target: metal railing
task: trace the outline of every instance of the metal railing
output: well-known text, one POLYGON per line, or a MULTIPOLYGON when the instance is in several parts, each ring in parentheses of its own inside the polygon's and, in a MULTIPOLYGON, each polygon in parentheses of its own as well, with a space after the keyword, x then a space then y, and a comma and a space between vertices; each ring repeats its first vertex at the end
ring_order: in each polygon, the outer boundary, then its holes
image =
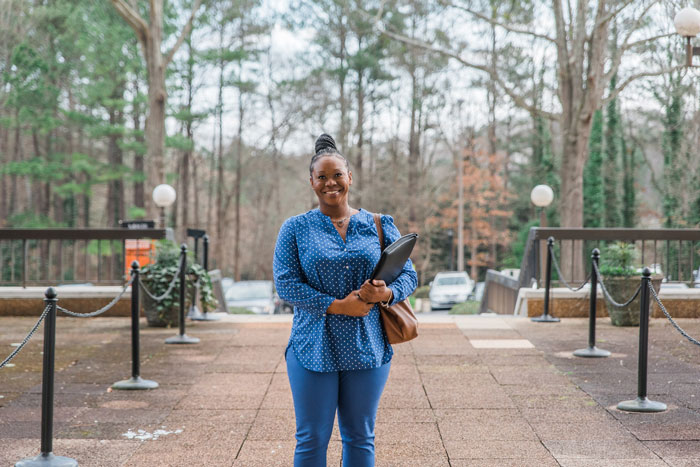
POLYGON ((88 282, 103 285, 116 285, 123 284, 127 274, 126 255, 126 240, 163 239, 166 235, 165 229, 78 229, 62 228, 60 229, 0 229, 0 286, 54 285, 61 283, 81 283, 88 282))
MULTIPOLYGON (((667 281, 679 281, 688 282, 694 279, 693 273, 700 264, 700 255, 696 249, 696 243, 700 241, 700 229, 645 229, 621 228, 533 228, 528 241, 530 249, 541 251, 546 247, 546 240, 552 236, 555 241, 555 251, 560 259, 563 272, 571 282, 581 282, 592 272, 587 257, 592 249, 597 248, 604 254, 607 244, 613 242, 622 242, 634 244, 638 253, 637 262, 663 274, 667 281)), ((529 277, 537 279, 539 284, 544 283, 539 266, 534 272, 532 268, 528 269, 529 277)))
POLYGON ((569 228, 532 228, 529 233, 521 264, 517 287, 505 287, 494 281, 496 276, 487 274, 481 312, 488 310, 503 314, 512 314, 520 287, 530 287, 535 280, 540 287, 544 286, 544 265, 546 260, 547 240, 551 236, 554 240, 554 250, 561 262, 561 273, 554 279, 554 283, 562 273, 570 283, 582 283, 592 272, 587 257, 590 251, 597 248, 604 252, 607 243, 620 241, 634 244, 639 253, 638 262, 651 267, 656 272, 662 272, 667 281, 677 281, 690 282, 694 280, 694 272, 700 264, 700 252, 695 248, 700 239, 700 229, 569 228))

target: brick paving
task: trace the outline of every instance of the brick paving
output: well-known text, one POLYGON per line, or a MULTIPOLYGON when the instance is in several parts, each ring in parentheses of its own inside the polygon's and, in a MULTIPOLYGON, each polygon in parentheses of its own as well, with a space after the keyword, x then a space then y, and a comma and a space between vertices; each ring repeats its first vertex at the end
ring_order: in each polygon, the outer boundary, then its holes
MULTIPOLYGON (((604 318, 598 324, 599 346, 614 353, 608 359, 578 359, 570 351, 586 346, 587 320, 571 318, 556 324, 533 323, 523 318, 482 316, 453 317, 431 314, 421 316, 420 338, 397 347, 390 376, 379 410, 376 431, 377 466, 688 466, 700 464, 700 351, 662 320, 652 320, 649 371, 649 397, 668 404, 669 411, 658 414, 630 414, 616 411, 616 403, 636 396, 637 328, 615 328, 604 318)), ((178 346, 162 344, 175 330, 142 327, 142 377, 159 381, 160 388, 149 391, 111 391, 109 385, 130 375, 129 319, 125 318, 58 319, 54 435, 54 454, 76 458, 81 466, 290 466, 294 445, 294 413, 282 356, 290 330, 289 317, 226 316, 224 321, 188 324, 188 334, 202 338, 198 345, 178 346)), ((42 336, 40 331, 13 362, 16 366, 0 370, 0 467, 39 453, 42 336)), ((34 318, 4 317, 0 319, 0 358, 5 358, 33 324, 34 318)), ((329 448, 328 465, 341 466, 341 440, 336 426, 329 448)), ((692 335, 700 337, 700 321, 680 320, 692 335)))

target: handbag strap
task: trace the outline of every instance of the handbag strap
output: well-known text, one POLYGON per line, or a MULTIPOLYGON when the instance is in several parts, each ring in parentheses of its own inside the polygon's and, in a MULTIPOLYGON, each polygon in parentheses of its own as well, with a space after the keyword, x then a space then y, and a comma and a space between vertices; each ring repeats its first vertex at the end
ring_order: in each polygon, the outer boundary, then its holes
POLYGON ((373 215, 379 239, 381 252, 382 251, 384 250, 384 246, 383 231, 381 224, 381 214, 375 213, 373 215))

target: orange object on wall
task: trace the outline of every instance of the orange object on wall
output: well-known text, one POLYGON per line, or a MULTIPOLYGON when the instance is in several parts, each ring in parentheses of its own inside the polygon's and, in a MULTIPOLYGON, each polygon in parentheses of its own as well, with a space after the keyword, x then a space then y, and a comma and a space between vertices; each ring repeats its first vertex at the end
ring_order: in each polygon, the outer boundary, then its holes
POLYGON ((127 239, 125 242, 125 274, 127 278, 130 277, 131 271, 131 265, 134 260, 138 261, 140 268, 150 263, 155 252, 155 241, 148 239, 127 239))

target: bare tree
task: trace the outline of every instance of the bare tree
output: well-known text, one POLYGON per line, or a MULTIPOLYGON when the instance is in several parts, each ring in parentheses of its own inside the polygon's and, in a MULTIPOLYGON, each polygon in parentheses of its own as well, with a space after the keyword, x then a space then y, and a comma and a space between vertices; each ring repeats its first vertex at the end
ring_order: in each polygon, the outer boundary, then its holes
MULTIPOLYGON (((562 134, 560 145, 561 159, 561 189, 559 209, 562 227, 581 227, 583 220, 583 170, 588 154, 588 145, 593 113, 615 97, 631 83, 640 78, 661 75, 684 66, 631 72, 604 96, 612 77, 621 72, 620 66, 625 55, 639 50, 649 43, 673 35, 669 32, 638 39, 640 32, 649 24, 647 20, 651 9, 660 4, 660 0, 649 0, 644 2, 603 0, 578 0, 574 8, 561 0, 551 0, 551 8, 555 29, 554 36, 538 31, 537 25, 530 24, 523 26, 507 24, 486 13, 473 9, 470 2, 459 0, 450 0, 447 5, 456 13, 463 13, 475 20, 491 23, 502 33, 518 37, 535 37, 545 48, 554 48, 556 55, 556 96, 560 105, 559 112, 535 104, 528 89, 520 89, 509 82, 504 67, 513 67, 512 63, 505 61, 498 68, 487 62, 481 64, 471 59, 470 54, 434 44, 428 39, 420 40, 403 35, 381 22, 379 14, 375 16, 375 24, 381 32, 401 42, 441 53, 472 69, 486 73, 516 105, 530 112, 557 122, 562 134), (608 45, 612 37, 609 31, 610 24, 615 21, 619 24, 620 42, 615 48, 608 45)), ((581 258, 574 258, 575 262, 580 264, 581 258)))
MULTIPOLYGON (((134 4, 125 0, 111 0, 114 7, 134 31, 141 46, 147 69, 149 111, 146 122, 146 133, 147 155, 149 163, 148 180, 151 188, 158 184, 163 182, 165 174, 164 156, 165 136, 165 117, 167 94, 165 83, 166 69, 171 62, 175 54, 191 30, 193 20, 201 4, 201 0, 195 0, 190 14, 175 43, 171 49, 164 54, 162 50, 163 34, 164 0, 150 0, 149 5, 149 17, 147 22, 140 14, 134 4)), ((149 200, 146 204, 151 215, 156 214, 152 205, 149 200)))

